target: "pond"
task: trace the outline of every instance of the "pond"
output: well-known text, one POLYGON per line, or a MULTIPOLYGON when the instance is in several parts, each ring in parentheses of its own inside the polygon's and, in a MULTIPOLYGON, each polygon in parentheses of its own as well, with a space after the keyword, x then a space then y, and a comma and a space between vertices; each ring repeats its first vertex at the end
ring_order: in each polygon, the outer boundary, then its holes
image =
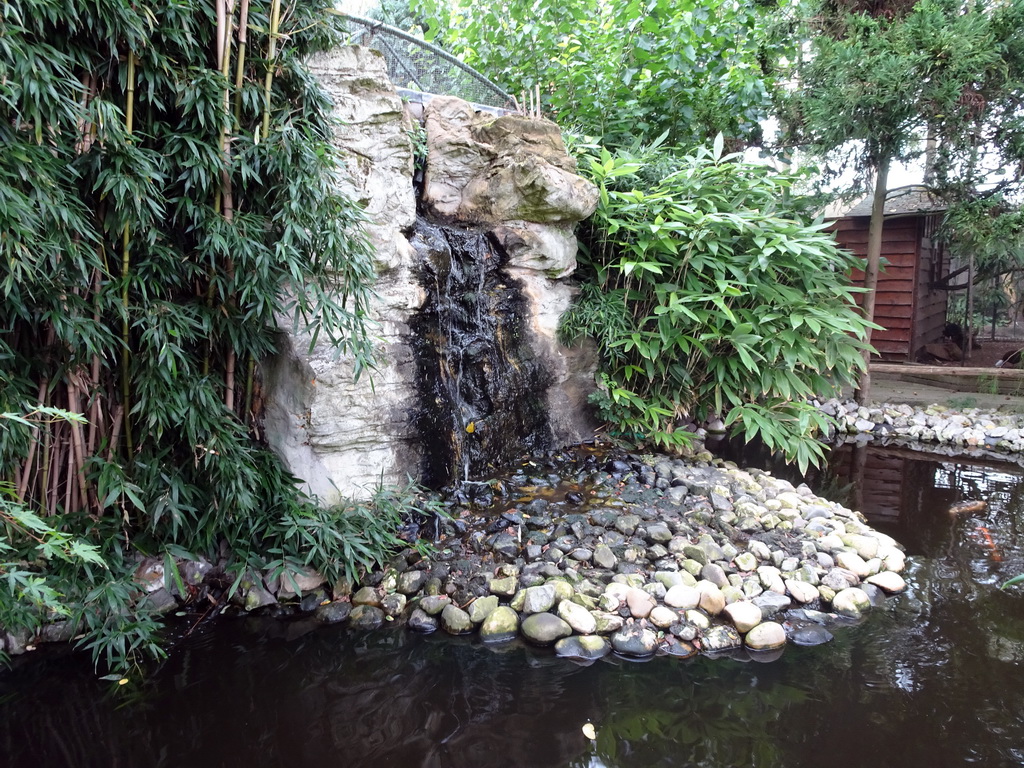
POLYGON ((930 457, 898 448, 841 449, 818 480, 840 501, 855 500, 874 525, 907 546, 909 589, 859 625, 836 630, 833 642, 813 648, 790 647, 773 663, 698 657, 684 661, 661 657, 640 664, 611 657, 586 667, 519 644, 488 648, 478 642, 388 629, 357 637, 340 628, 254 618, 202 624, 146 681, 116 689, 96 679, 82 657, 53 654, 0 675, 0 766, 180 766, 220 768, 230 766, 410 766, 496 768, 507 766, 780 766, 949 765, 1018 766, 1024 762, 1024 587, 999 590, 1000 583, 1024 570, 1024 469, 983 459, 930 457), (949 506, 963 499, 986 499, 984 511, 950 515, 949 506), (596 741, 584 735, 586 723, 594 725, 596 741))

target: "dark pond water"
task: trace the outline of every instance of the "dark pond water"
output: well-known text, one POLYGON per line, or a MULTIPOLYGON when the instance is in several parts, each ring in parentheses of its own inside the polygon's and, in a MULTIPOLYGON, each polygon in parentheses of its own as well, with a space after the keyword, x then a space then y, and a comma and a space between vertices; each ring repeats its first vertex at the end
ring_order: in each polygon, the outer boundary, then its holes
POLYGON ((322 766, 538 767, 555 766, 786 766, 1015 766, 1024 764, 1024 588, 997 589, 1004 580, 1024 570, 1021 469, 986 462, 931 460, 895 448, 836 455, 832 470, 819 478, 834 496, 855 493, 872 522, 907 545, 909 590, 858 626, 839 630, 833 643, 813 648, 789 647, 776 662, 657 658, 642 664, 609 659, 586 668, 519 645, 491 649, 474 642, 388 631, 355 637, 339 629, 255 619, 223 621, 202 627, 145 683, 113 690, 76 657, 38 660, 0 675, 0 766, 189 766, 193 767, 322 766), (988 500, 986 512, 950 517, 947 507, 964 498, 988 500), (581 728, 589 721, 596 727, 597 741, 587 740, 581 728))

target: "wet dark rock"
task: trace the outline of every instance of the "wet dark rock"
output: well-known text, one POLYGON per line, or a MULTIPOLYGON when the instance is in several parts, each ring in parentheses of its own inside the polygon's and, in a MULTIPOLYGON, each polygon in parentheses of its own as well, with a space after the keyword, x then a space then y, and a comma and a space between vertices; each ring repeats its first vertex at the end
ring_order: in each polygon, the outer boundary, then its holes
POLYGON ((434 616, 440 614, 447 605, 451 603, 451 599, 446 596, 426 596, 420 602, 420 608, 429 615, 434 616))
POLYGON ((637 657, 643 657, 653 655, 657 648, 657 636, 654 631, 637 622, 629 622, 611 635, 610 642, 615 651, 626 656, 637 657))
POLYGON ((324 602, 328 599, 326 592, 322 589, 317 589, 316 591, 303 595, 299 602, 299 609, 304 613, 312 613, 324 602))
POLYGON ((558 640, 554 649, 557 656, 585 660, 596 660, 610 653, 611 647, 608 641, 597 635, 575 635, 558 640))
POLYGON ((383 623, 385 619, 385 614, 381 609, 370 605, 358 605, 353 608, 349 616, 349 627, 355 630, 373 630, 379 628, 383 623))
POLYGON ((518 541, 513 535, 506 532, 502 532, 494 535, 488 543, 491 550, 509 560, 513 560, 518 556, 520 549, 518 541))
POLYGON ((804 646, 817 646, 831 641, 834 637, 830 632, 823 627, 815 624, 811 624, 793 628, 789 635, 790 641, 797 645, 804 646))
POLYGON ((621 476, 631 472, 631 468, 629 464, 623 461, 613 459, 606 463, 605 468, 604 466, 605 471, 614 476, 621 476))
POLYGON ((447 632, 454 635, 468 634, 472 632, 475 627, 468 613, 457 606, 453 604, 448 604, 442 611, 440 620, 442 628, 447 632))
POLYGON ((568 623, 554 614, 544 612, 530 615, 523 620, 521 630, 525 638, 536 645, 550 645, 562 638, 572 635, 572 630, 568 623))
POLYGON ((397 591, 402 594, 409 596, 418 593, 424 586, 430 577, 426 571, 416 570, 410 570, 399 575, 397 583, 397 591))
POLYGON ((438 620, 424 612, 421 608, 416 608, 411 612, 408 622, 408 627, 412 630, 424 633, 430 633, 436 631, 438 627, 438 620))

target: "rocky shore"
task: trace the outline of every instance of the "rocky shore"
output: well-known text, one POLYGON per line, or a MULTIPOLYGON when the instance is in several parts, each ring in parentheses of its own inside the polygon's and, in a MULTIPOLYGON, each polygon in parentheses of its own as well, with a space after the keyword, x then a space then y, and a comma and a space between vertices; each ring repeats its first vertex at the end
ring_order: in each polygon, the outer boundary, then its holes
POLYGON ((897 438, 911 442, 927 444, 930 450, 936 445, 950 447, 956 450, 988 449, 995 452, 1017 454, 1024 453, 1024 416, 1018 413, 968 408, 959 410, 939 405, 918 409, 906 404, 874 404, 870 407, 860 406, 854 402, 834 399, 820 404, 820 410, 836 419, 841 433, 876 438, 897 438))
MULTIPOLYGON (((834 627, 856 622, 904 588, 904 552, 892 538, 871 528, 860 514, 760 470, 744 470, 703 450, 685 459, 621 455, 583 446, 530 460, 505 480, 467 484, 446 504, 451 518, 437 521, 436 553, 428 559, 410 548, 358 583, 328 583, 313 569, 276 579, 251 573, 241 580, 232 598, 235 612, 310 617, 322 625, 345 622, 354 630, 372 630, 387 623, 405 625, 410 631, 476 635, 485 643, 499 643, 519 639, 576 659, 591 660, 612 652, 627 656, 722 654, 772 659, 789 643, 811 645, 829 641, 834 627)), ((885 404, 864 408, 850 401, 832 400, 819 404, 839 425, 835 440, 910 442, 952 454, 984 451, 1012 461, 1024 454, 1024 417, 1009 413, 885 404)), ((148 601, 162 611, 178 610, 183 599, 167 586, 160 559, 141 563, 136 578, 148 601)), ((206 561, 178 563, 184 583, 198 588, 219 570, 206 561)), ((65 621, 45 626, 34 642, 69 639, 71 632, 65 621)), ((6 635, 3 648, 12 655, 25 651, 34 639, 6 635)))
MULTIPOLYGON (((405 622, 411 631, 478 635, 483 642, 503 642, 518 638, 577 659, 594 659, 611 652, 629 656, 749 653, 762 658, 776 656, 788 642, 810 645, 828 641, 833 626, 857 621, 889 595, 903 590, 904 553, 893 539, 870 528, 859 514, 763 472, 743 470, 705 455, 685 460, 654 457, 601 460, 580 452, 566 465, 565 455, 535 462, 517 475, 485 511, 462 507, 453 523, 462 533, 446 540, 433 560, 407 552, 354 591, 345 583, 334 585, 335 599, 316 608, 316 617, 327 623, 346 620, 353 629, 373 629, 389 621, 405 622)), ((493 487, 482 486, 487 498, 493 487)))

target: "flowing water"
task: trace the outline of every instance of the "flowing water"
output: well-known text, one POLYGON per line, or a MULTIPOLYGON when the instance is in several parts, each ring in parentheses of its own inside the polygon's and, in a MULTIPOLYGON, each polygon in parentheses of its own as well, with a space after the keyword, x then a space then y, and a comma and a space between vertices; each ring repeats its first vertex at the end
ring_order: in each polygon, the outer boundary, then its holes
POLYGON ((860 625, 837 630, 833 642, 813 648, 789 647, 776 662, 656 658, 641 664, 611 657, 586 667, 519 644, 489 648, 470 639, 415 635, 394 629, 353 636, 341 628, 257 618, 225 620, 200 626, 147 681, 118 688, 96 679, 79 656, 36 659, 0 676, 0 766, 167 766, 214 767, 413 766, 485 768, 564 766, 725 766, 862 768, 866 766, 1016 766, 1024 764, 1024 587, 997 588, 1008 577, 1024 571, 1024 486, 1020 467, 964 458, 955 461, 884 448, 836 454, 831 471, 818 478, 831 495, 859 498, 872 523, 907 546, 909 592, 888 602, 860 625), (962 499, 986 499, 987 510, 950 516, 947 508, 962 499), (597 738, 590 741, 582 729, 589 721, 597 738))
POLYGON ((517 283, 503 270, 507 257, 486 231, 418 220, 411 241, 421 261, 421 283, 427 296, 424 304, 410 324, 421 400, 417 423, 425 454, 424 481, 431 488, 440 488, 487 473, 495 466, 506 466, 524 452, 547 448, 550 440, 544 397, 549 382, 530 347, 524 332, 526 301, 517 283))

